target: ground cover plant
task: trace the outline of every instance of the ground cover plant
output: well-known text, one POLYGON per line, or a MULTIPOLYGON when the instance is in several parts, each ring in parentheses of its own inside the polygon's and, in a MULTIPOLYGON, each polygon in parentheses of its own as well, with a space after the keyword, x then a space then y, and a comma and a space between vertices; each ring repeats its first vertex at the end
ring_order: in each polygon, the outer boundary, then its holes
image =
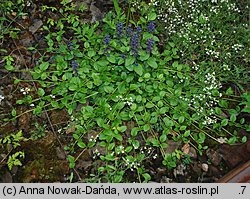
MULTIPOLYGON (((76 181, 79 173, 75 172, 84 156, 91 160, 91 165, 85 166, 87 172, 81 181, 88 182, 147 182, 156 180, 154 171, 163 168, 166 176, 171 176, 172 171, 177 175, 192 162, 211 148, 223 144, 234 145, 248 142, 250 127, 248 119, 250 102, 249 87, 249 33, 247 21, 248 2, 222 1, 176 1, 172 0, 126 1, 123 6, 116 0, 112 1, 114 9, 103 16, 94 14, 90 24, 80 19, 81 15, 87 8, 83 5, 75 4, 71 1, 60 1, 60 6, 49 5, 41 7, 53 16, 60 12, 60 17, 46 18, 41 36, 47 47, 40 49, 38 45, 30 45, 27 50, 35 54, 39 54, 31 68, 16 68, 15 59, 8 51, 3 49, 2 61, 5 69, 12 73, 24 73, 29 75, 14 78, 14 83, 21 97, 15 101, 16 104, 3 120, 3 126, 17 120, 25 114, 32 113, 33 117, 38 118, 53 111, 66 110, 69 119, 66 125, 59 125, 57 132, 51 124, 52 131, 63 137, 65 141, 63 145, 70 170, 69 181, 76 181), (239 134, 242 129, 246 134, 239 134)), ((46 134, 46 125, 37 123, 28 139, 33 140, 42 139, 46 134)), ((10 169, 15 165, 22 165, 20 160, 13 161, 14 155, 24 158, 25 150, 12 155, 8 154, 1 163, 7 163, 10 169)), ((18 30, 13 34, 5 25, 11 23, 3 17, 1 25, 8 37, 18 37, 18 30)), ((25 6, 26 1, 19 1, 17 13, 23 13, 21 6, 25 6)), ((8 136, 3 134, 5 138, 1 139, 0 143, 13 142, 8 136)), ((19 131, 20 141, 27 141, 19 131)), ((16 8, 9 4, 10 10, 16 8)), ((1 102, 5 100, 1 94, 1 102)), ((202 170, 206 170, 205 164, 202 170)))

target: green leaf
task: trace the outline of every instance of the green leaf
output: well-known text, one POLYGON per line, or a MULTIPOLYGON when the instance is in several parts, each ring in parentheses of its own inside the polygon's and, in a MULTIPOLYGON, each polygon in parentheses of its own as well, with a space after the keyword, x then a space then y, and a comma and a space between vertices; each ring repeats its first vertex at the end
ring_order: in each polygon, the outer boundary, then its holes
POLYGON ((140 51, 139 54, 140 55, 139 59, 142 61, 143 61, 147 60, 150 56, 150 54, 148 53, 145 52, 147 51, 140 51))
POLYGON ((243 118, 241 118, 240 123, 240 124, 244 124, 245 123, 245 119, 243 118))
POLYGON ((125 132, 127 128, 126 126, 119 126, 121 127, 117 127, 117 130, 121 132, 125 132))
POLYGON ((148 20, 151 21, 155 20, 157 16, 155 12, 151 12, 150 14, 149 12, 148 20))
POLYGON ((33 110, 33 114, 35 115, 39 115, 42 111, 42 107, 38 106, 33 110))
POLYGON ((24 102, 24 100, 18 100, 17 99, 16 104, 23 104, 24 102))
POLYGON ((44 96, 45 92, 44 89, 40 88, 38 88, 38 95, 40 96, 44 96))
POLYGON ((183 89, 179 88, 175 90, 175 96, 177 97, 181 96, 182 90, 183 89))
POLYGON ((145 124, 143 127, 143 129, 145 132, 149 131, 151 127, 150 126, 149 124, 145 124))
POLYGON ((146 105, 146 108, 150 108, 154 107, 154 104, 152 102, 148 102, 146 105))
POLYGON ((188 127, 186 126, 182 126, 181 125, 180 130, 184 130, 188 127))
POLYGON ((178 121, 179 123, 183 123, 185 119, 184 116, 180 116, 178 119, 178 121))
POLYGON ((134 148, 134 149, 138 149, 140 146, 140 142, 137 140, 132 140, 132 144, 134 148))
POLYGON ((201 143, 203 143, 205 140, 205 134, 202 132, 199 133, 199 138, 200 138, 198 142, 201 143))
POLYGON ((164 121, 166 126, 169 127, 174 126, 174 122, 168 118, 166 117, 162 120, 164 121))
POLYGON ((147 173, 143 173, 142 175, 144 178, 146 183, 147 182, 151 180, 151 176, 147 173))
POLYGON ((165 114, 168 110, 168 108, 166 107, 162 107, 161 109, 160 107, 159 113, 161 114, 165 114))
POLYGON ((154 57, 150 57, 147 61, 148 65, 155 69, 158 67, 157 62, 156 64, 156 59, 154 57))
POLYGON ((112 63, 116 63, 116 58, 112 53, 108 58, 107 56, 107 60, 112 63))
POLYGON ((134 103, 130 106, 131 110, 135 111, 137 107, 137 105, 138 104, 134 103))
POLYGON ((107 145, 107 143, 103 141, 101 141, 100 144, 101 147, 106 147, 107 145))
POLYGON ((111 86, 104 86, 104 91, 107 93, 112 93, 114 90, 115 89, 111 86))
POLYGON ((113 0, 115 10, 117 15, 119 16, 121 13, 121 8, 119 6, 118 0, 113 0))
POLYGON ((138 127, 134 127, 131 131, 131 135, 134 136, 136 136, 139 130, 138 127))
POLYGON ((83 149, 84 148, 86 148, 86 144, 84 142, 80 141, 78 141, 77 144, 79 147, 83 149))
POLYGON ((143 72, 143 66, 142 68, 141 64, 138 64, 138 66, 134 65, 134 71, 140 76, 142 76, 143 72))
POLYGON ((14 118, 16 115, 16 110, 14 109, 13 108, 11 113, 14 118))
POLYGON ((75 162, 75 158, 73 156, 69 155, 68 158, 68 160, 70 163, 75 162))
POLYGON ((222 127, 223 126, 226 126, 228 123, 228 119, 223 119, 221 122, 222 127))
POLYGON ((121 135, 119 134, 115 134, 114 136, 118 141, 122 141, 123 139, 121 135))
POLYGON ((125 152, 128 153, 131 151, 132 151, 133 147, 132 146, 128 146, 127 148, 126 146, 125 152))
POLYGON ((246 143, 247 142, 247 138, 248 137, 244 136, 242 138, 242 143, 246 143))
POLYGON ((190 130, 186 131, 185 130, 184 137, 188 137, 190 134, 190 130))
POLYGON ((242 108, 242 112, 245 112, 250 113, 250 107, 247 107, 243 109, 242 108))
POLYGON ((57 108, 59 108, 59 103, 56 101, 52 101, 51 103, 52 107, 57 108))
POLYGON ((215 107, 215 113, 219 115, 223 114, 222 113, 222 112, 221 108, 217 107, 215 107))
POLYGON ((230 117, 230 121, 235 122, 237 118, 236 119, 236 114, 232 114, 230 117))
POLYGON ((7 64, 6 66, 5 64, 5 69, 9 71, 13 71, 15 69, 11 64, 7 64))
POLYGON ((146 73, 144 76, 145 79, 147 79, 151 77, 150 73, 146 73))
POLYGON ((84 46, 86 49, 90 47, 90 46, 89 42, 85 42, 84 45, 84 46))
POLYGON ((96 52, 93 50, 89 50, 87 54, 88 54, 88 57, 92 57, 96 55, 96 52))
POLYGON ((131 56, 125 59, 125 67, 133 65, 134 61, 135 63, 135 58, 131 56))
POLYGON ((97 125, 100 127, 103 127, 105 124, 105 120, 101 118, 96 118, 97 125))
POLYGON ((110 143, 108 146, 108 150, 113 150, 114 146, 115 148, 115 143, 110 143))
POLYGON ((14 82, 14 84, 19 84, 17 83, 21 82, 21 79, 15 79, 14 82))
POLYGON ((234 93, 234 92, 230 86, 226 91, 226 94, 229 95, 233 95, 234 93))
POLYGON ((160 136, 160 142, 165 142, 167 138, 168 137, 164 134, 160 136))
POLYGON ((44 71, 48 69, 49 65, 49 63, 47 62, 43 62, 42 65, 41 63, 39 67, 41 71, 44 71))

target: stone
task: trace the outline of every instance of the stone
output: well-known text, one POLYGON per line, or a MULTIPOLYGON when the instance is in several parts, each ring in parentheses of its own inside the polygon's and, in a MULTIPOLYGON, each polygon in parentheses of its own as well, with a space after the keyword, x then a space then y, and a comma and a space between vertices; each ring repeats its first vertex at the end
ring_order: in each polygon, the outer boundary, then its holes
POLYGON ((204 163, 202 163, 201 167, 204 172, 207 172, 209 168, 208 164, 204 163))
POLYGON ((206 152, 206 154, 211 161, 211 162, 214 166, 218 166, 220 163, 222 159, 222 156, 216 151, 212 149, 208 149, 206 152))

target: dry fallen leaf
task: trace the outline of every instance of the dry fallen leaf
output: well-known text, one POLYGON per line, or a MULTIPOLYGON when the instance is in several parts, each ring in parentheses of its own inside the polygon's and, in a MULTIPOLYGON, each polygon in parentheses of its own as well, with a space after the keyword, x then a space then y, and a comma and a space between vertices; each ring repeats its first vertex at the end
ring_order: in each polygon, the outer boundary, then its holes
POLYGON ((181 149, 183 153, 188 154, 189 154, 190 150, 190 146, 189 143, 187 143, 183 145, 182 149, 181 149))

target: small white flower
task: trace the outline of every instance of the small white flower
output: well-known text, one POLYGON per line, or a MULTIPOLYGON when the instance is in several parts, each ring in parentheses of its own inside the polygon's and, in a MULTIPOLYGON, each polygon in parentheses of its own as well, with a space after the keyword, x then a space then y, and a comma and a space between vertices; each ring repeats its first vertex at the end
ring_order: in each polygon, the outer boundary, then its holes
POLYGON ((0 104, 1 102, 5 97, 1 95, 0 96, 0 104))
POLYGON ((221 144, 226 143, 227 139, 228 138, 223 137, 225 138, 221 137, 216 140, 221 144))

